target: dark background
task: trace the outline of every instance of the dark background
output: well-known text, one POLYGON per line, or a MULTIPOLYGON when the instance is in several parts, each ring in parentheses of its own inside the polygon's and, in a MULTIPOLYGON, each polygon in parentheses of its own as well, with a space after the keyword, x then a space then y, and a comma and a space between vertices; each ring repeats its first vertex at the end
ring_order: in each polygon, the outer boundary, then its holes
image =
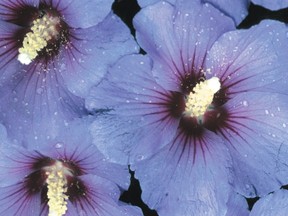
MULTIPOLYGON (((248 28, 254 25, 259 23, 262 19, 272 19, 281 21, 287 23, 288 21, 288 8, 276 11, 271 11, 262 7, 255 5, 251 2, 249 9, 249 14, 237 28, 242 29, 248 28)), ((121 201, 135 205, 141 208, 145 216, 156 216, 158 215, 156 211, 151 209, 142 201, 141 196, 141 188, 138 180, 134 178, 134 173, 130 171, 131 175, 131 184, 128 190, 123 192, 120 198, 121 201)), ((138 5, 136 0, 115 0, 115 1, 112 7, 113 11, 123 20, 130 29, 132 34, 135 35, 135 30, 133 27, 132 20, 134 16, 140 9, 139 5, 138 5)), ((260 197, 256 197, 254 198, 246 198, 250 211, 259 198, 260 197)), ((282 189, 288 189, 288 185, 282 187, 282 189)), ((142 49, 140 53, 145 53, 142 49)))

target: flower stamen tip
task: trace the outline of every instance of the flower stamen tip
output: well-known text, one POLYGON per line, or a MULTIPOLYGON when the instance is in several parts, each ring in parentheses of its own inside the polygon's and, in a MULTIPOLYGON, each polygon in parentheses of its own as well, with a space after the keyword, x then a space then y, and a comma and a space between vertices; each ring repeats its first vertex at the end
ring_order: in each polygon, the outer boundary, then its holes
POLYGON ((28 54, 24 53, 20 53, 18 56, 18 62, 19 60, 22 64, 29 65, 32 61, 29 56, 28 54))

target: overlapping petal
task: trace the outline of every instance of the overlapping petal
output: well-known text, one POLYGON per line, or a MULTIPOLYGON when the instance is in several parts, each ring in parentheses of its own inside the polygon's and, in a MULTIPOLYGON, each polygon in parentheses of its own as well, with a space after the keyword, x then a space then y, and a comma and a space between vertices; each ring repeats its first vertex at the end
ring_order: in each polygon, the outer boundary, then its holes
MULTIPOLYGON (((250 1, 248 0, 235 0, 231 1, 219 0, 202 0, 202 2, 209 3, 211 4, 228 16, 230 16, 234 21, 236 25, 240 24, 247 15, 248 13, 248 9, 250 1)), ((141 8, 154 4, 160 1, 161 0, 137 0, 138 3, 141 8)), ((166 0, 166 2, 168 2, 172 4, 176 4, 177 0, 166 0)))
POLYGON ((221 139, 211 132, 207 131, 206 135, 202 141, 206 143, 207 147, 204 158, 200 152, 195 162, 193 155, 193 149, 187 150, 183 153, 180 142, 177 146, 172 143, 156 153, 153 157, 131 166, 132 169, 135 170, 135 177, 139 179, 142 190, 142 198, 152 209, 156 209, 159 215, 181 215, 185 216, 192 215, 223 215, 227 210, 226 202, 228 201, 228 196, 230 192, 229 178, 230 158, 228 151, 221 139))
POLYGON ((142 48, 149 54, 153 60, 153 72, 163 87, 170 90, 179 90, 181 79, 185 74, 192 73, 199 74, 203 68, 203 65, 207 50, 209 50, 215 40, 225 32, 234 29, 234 25, 231 19, 225 16, 212 6, 208 4, 204 4, 198 1, 178 1, 175 7, 165 2, 160 2, 154 5, 144 8, 135 16, 134 21, 136 32, 137 40, 142 48), (145 30, 149 25, 150 31, 145 30))
POLYGON ((0 213, 4 215, 13 215, 17 216, 26 215, 41 215, 41 195, 39 194, 29 197, 27 197, 27 193, 22 193, 21 194, 23 185, 21 182, 17 183, 17 184, 6 187, 0 187, 0 202, 1 204, 0 209, 0 213))
MULTIPOLYGON (((151 66, 149 58, 139 55, 125 56, 117 62, 100 84, 91 91, 90 98, 87 99, 87 107, 92 110, 100 111, 104 109, 108 109, 110 113, 117 115, 115 116, 106 117, 98 116, 94 124, 93 131, 99 144, 106 148, 114 144, 114 141, 110 139, 106 141, 104 137, 117 137, 124 140, 118 140, 116 145, 122 145, 129 146, 134 145, 134 153, 135 158, 145 158, 155 152, 155 148, 159 149, 163 146, 168 144, 175 134, 179 121, 176 117, 170 116, 169 111, 174 108, 169 106, 169 100, 171 100, 171 92, 165 90, 155 81, 151 73, 151 66), (135 139, 125 140, 131 136, 127 134, 127 128, 134 132, 131 133, 136 135, 135 139), (165 132, 168 135, 162 136, 158 135, 165 132), (108 142, 110 144, 103 144, 108 142)), ((132 150, 128 147, 127 151, 132 150)))
POLYGON ((234 192, 233 191, 230 195, 229 199, 227 203, 227 211, 225 215, 226 216, 248 216, 250 212, 249 212, 248 208, 248 204, 245 198, 246 197, 240 196, 242 195, 237 194, 234 192))
POLYGON ((276 0, 272 1, 266 0, 252 0, 253 3, 258 5, 262 6, 271 10, 277 10, 281 9, 286 8, 288 7, 288 1, 286 0, 276 0))
POLYGON ((63 12, 64 18, 71 27, 76 28, 87 28, 96 25, 104 20, 104 19, 111 10, 112 5, 113 1, 111 0, 85 0, 81 1, 73 0, 66 1, 60 0, 56 0, 52 3, 59 6, 57 7, 63 12))
POLYGON ((71 42, 74 50, 64 49, 63 51, 61 67, 58 67, 58 71, 62 75, 64 80, 70 91, 79 96, 85 98, 88 94, 89 91, 92 86, 97 84, 103 77, 109 66, 113 65, 120 56, 121 56, 138 52, 139 48, 128 29, 121 20, 112 13, 110 13, 99 25, 85 29, 76 29, 72 31, 75 36, 71 42))
POLYGON ((244 19, 248 14, 248 10, 250 2, 249 0, 233 0, 229 1, 221 0, 204 0, 202 1, 207 2, 213 5, 218 9, 228 16, 232 18, 233 18, 234 21, 236 25, 239 25, 244 19))
POLYGON ((230 97, 240 92, 254 91, 269 92, 286 93, 287 85, 287 75, 286 71, 287 65, 287 54, 286 50, 287 46, 287 30, 282 23, 274 21, 264 21, 248 30, 239 30, 230 32, 223 35, 213 46, 209 53, 205 64, 206 68, 211 69, 211 74, 207 74, 208 77, 213 76, 218 76, 221 80, 222 88, 227 89, 230 97))
POLYGON ((230 121, 227 120, 228 128, 220 131, 226 139, 231 153, 234 165, 233 171, 235 175, 235 188, 242 194, 248 197, 262 196, 278 188, 288 181, 287 174, 287 162, 283 159, 287 153, 287 131, 286 127, 288 118, 287 113, 287 99, 281 95, 270 93, 244 93, 230 100, 227 104, 227 109, 229 109, 231 114, 230 121))
POLYGON ((284 216, 287 214, 288 207, 287 204, 288 194, 287 190, 279 190, 275 192, 268 194, 268 195, 261 198, 256 203, 253 207, 251 212, 250 215, 253 216, 271 216, 275 215, 284 216))

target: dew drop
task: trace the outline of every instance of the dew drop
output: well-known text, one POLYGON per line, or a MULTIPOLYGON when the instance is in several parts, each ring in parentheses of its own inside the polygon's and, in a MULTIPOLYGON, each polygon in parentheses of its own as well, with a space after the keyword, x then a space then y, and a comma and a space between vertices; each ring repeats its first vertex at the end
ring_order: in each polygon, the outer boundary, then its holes
POLYGON ((54 145, 56 149, 59 149, 63 147, 63 143, 59 143, 61 142, 57 143, 54 145))
POLYGON ((140 161, 144 159, 144 156, 142 155, 137 155, 136 158, 137 161, 140 161))
POLYGON ((44 90, 42 89, 44 88, 37 88, 36 93, 38 94, 42 94, 44 90))
POLYGON ((246 101, 244 101, 242 102, 244 107, 247 107, 248 106, 248 102, 246 101))

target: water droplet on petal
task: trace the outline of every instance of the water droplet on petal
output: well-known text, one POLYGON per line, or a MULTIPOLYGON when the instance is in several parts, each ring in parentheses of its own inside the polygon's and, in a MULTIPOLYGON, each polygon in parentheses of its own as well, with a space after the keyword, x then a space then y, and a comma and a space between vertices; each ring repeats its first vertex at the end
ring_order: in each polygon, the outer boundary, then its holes
POLYGON ((36 93, 38 94, 42 94, 44 90, 42 89, 44 88, 37 88, 36 93))
POLYGON ((55 146, 56 149, 59 149, 63 147, 63 143, 56 143, 55 146))
POLYGON ((247 107, 248 106, 248 102, 246 101, 244 101, 242 102, 244 107, 247 107))
POLYGON ((137 155, 136 158, 137 161, 140 161, 144 159, 144 156, 142 155, 137 155))

